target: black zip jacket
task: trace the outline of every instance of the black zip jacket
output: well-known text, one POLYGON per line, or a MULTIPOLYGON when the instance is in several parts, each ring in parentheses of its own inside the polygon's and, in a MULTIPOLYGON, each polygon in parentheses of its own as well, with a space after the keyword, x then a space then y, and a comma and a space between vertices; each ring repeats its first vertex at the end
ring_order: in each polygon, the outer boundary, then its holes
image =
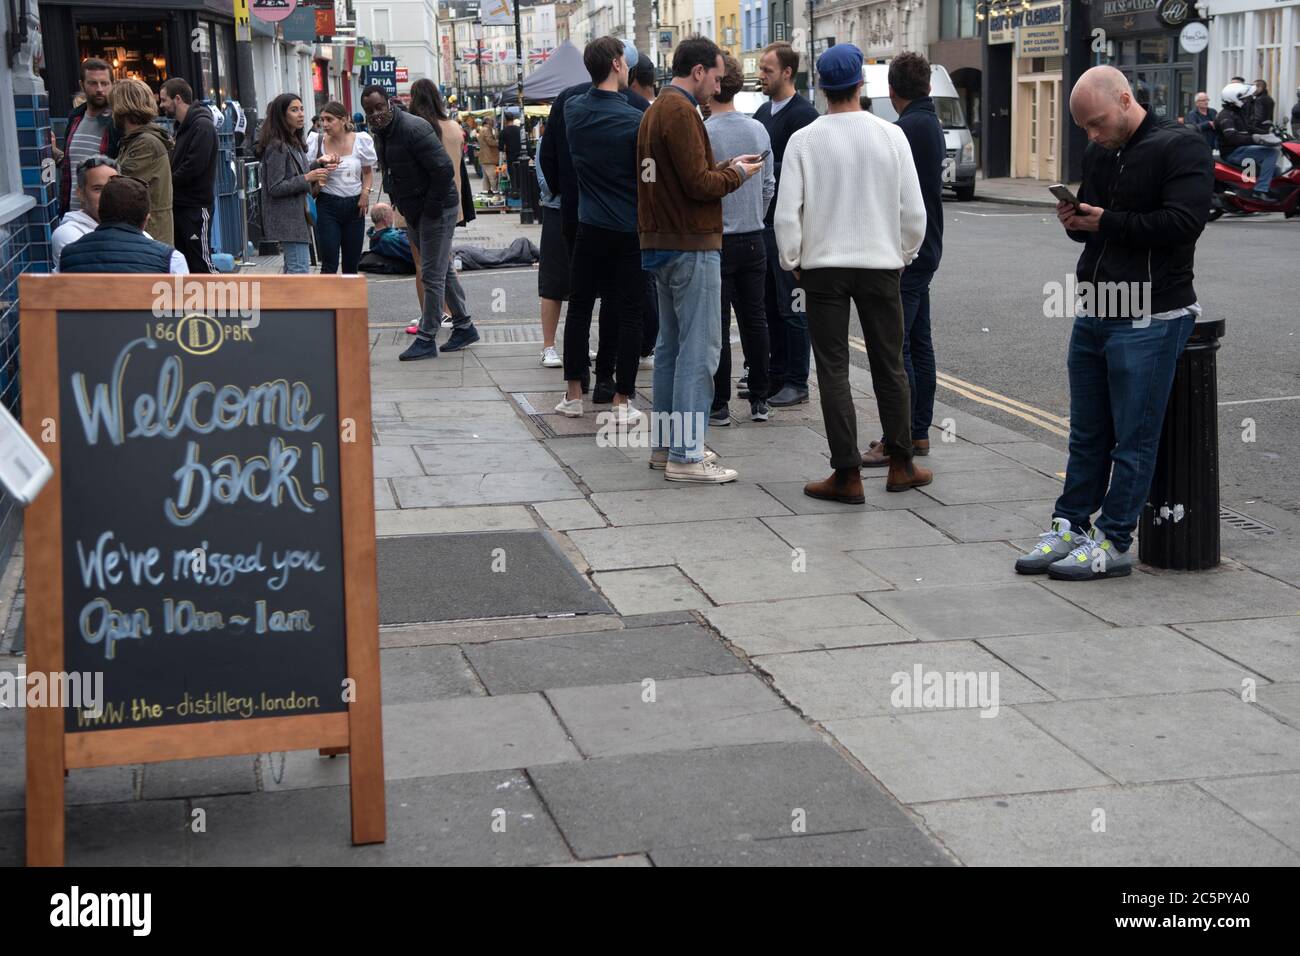
POLYGON ((217 157, 218 141, 212 114, 207 106, 196 103, 190 105, 185 119, 177 129, 171 160, 173 192, 173 206, 212 208, 217 157))
POLYGON ((1241 109, 1225 105, 1215 118, 1214 125, 1219 137, 1222 152, 1226 159, 1226 154, 1239 147, 1254 145, 1249 119, 1241 109))
MULTIPOLYGON (((1080 283, 1151 283, 1150 312, 1155 314, 1184 307, 1197 302, 1192 280, 1195 244, 1206 223, 1213 190, 1213 162, 1205 140, 1193 129, 1168 121, 1158 120, 1149 112, 1127 142, 1120 150, 1106 150, 1090 142, 1084 152, 1080 201, 1103 208, 1099 232, 1068 231, 1070 238, 1086 244, 1075 272, 1080 283)), ((1105 316, 1126 319, 1139 316, 1105 316)))
POLYGON ((444 208, 461 205, 461 198, 456 188, 452 161, 442 144, 440 136, 428 122, 405 111, 394 109, 388 125, 381 129, 373 129, 377 155, 383 174, 384 189, 407 221, 417 220, 424 215, 440 216, 444 208))

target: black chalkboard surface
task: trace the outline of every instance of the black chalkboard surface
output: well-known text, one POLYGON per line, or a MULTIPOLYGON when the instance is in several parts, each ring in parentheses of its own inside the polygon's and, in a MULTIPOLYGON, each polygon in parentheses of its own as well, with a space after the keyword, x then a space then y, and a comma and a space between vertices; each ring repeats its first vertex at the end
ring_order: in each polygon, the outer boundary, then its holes
POLYGON ((264 313, 254 329, 203 315, 160 319, 145 311, 60 311, 57 316, 62 512, 64 669, 104 674, 102 714, 67 711, 67 733, 226 720, 235 721, 344 711, 347 658, 339 468, 338 398, 334 310, 264 313))

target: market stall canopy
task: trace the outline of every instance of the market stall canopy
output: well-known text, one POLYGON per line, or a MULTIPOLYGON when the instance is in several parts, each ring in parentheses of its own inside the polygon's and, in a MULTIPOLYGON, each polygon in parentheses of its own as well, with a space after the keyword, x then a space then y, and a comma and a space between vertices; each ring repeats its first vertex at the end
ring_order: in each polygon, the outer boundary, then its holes
MULTIPOLYGON (((570 41, 566 40, 551 55, 549 59, 524 79, 525 104, 548 103, 556 98, 561 91, 576 84, 590 81, 590 76, 583 63, 582 52, 570 41)), ((511 88, 498 95, 497 104, 508 105, 517 102, 517 89, 511 88)))

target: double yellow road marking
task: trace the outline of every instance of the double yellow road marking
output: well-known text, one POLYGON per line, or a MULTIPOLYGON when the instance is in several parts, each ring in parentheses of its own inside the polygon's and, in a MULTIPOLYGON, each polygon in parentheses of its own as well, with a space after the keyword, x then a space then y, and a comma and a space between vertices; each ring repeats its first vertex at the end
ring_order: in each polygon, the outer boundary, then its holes
MULTIPOLYGON (((974 401, 997 409, 1061 437, 1068 437, 1069 420, 1038 408, 965 381, 943 372, 937 372, 938 385, 974 401)), ((864 340, 855 336, 849 336, 851 347, 865 353, 867 349, 864 340)))

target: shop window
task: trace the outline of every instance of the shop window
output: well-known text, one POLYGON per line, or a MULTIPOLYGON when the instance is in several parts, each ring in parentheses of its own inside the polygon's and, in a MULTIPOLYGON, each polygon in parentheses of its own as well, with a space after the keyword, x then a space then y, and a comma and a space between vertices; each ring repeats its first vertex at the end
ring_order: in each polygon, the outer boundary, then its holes
POLYGON ((91 57, 102 59, 110 64, 115 79, 135 78, 145 82, 156 92, 169 76, 167 69, 166 48, 162 25, 156 22, 136 21, 119 21, 110 23, 83 23, 78 26, 78 52, 79 62, 91 57))
POLYGON ((1220 54, 1220 62, 1221 76, 1225 85, 1230 77, 1244 75, 1245 13, 1217 15, 1213 26, 1218 28, 1221 45, 1220 54))
POLYGON ((1246 78, 1248 82, 1258 79, 1264 79, 1276 103, 1279 92, 1284 96, 1291 91, 1283 91, 1279 89, 1279 83, 1281 70, 1283 10, 1271 10, 1256 12, 1256 34, 1258 41, 1256 50, 1254 75, 1246 78))
POLYGON ((1137 63, 1142 64, 1166 63, 1171 61, 1170 50, 1171 39, 1163 36, 1143 38, 1138 41, 1138 54, 1137 63))

